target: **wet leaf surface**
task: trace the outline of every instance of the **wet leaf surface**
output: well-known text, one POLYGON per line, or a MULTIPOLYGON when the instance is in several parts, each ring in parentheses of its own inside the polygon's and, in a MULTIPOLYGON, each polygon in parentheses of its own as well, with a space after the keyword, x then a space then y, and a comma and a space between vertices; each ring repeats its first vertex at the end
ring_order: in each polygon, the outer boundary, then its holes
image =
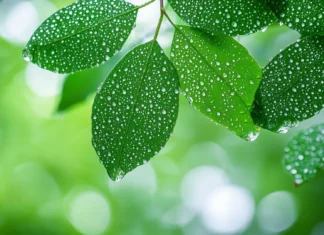
POLYGON ((168 1, 176 13, 187 23, 191 26, 203 29, 208 31, 219 32, 232 36, 250 34, 258 31, 276 21, 276 17, 267 5, 265 1, 261 0, 211 0, 207 1, 187 0, 170 0, 168 1))
POLYGON ((177 73, 172 64, 166 56, 156 41, 152 41, 137 47, 127 54, 117 65, 110 74, 96 96, 93 107, 92 121, 93 145, 97 152, 103 165, 105 166, 109 175, 113 180, 118 181, 128 172, 148 161, 161 150, 169 138, 173 130, 178 115, 179 91, 179 85, 177 73))
POLYGON ((263 78, 256 95, 255 104, 252 114, 255 123, 261 127, 269 130, 281 133, 286 133, 292 127, 298 124, 298 122, 308 119, 318 113, 324 106, 324 72, 323 68, 324 64, 324 38, 319 36, 312 36, 304 39, 293 44, 276 56, 263 70, 263 78))
POLYGON ((306 35, 313 34, 324 35, 324 1, 322 0, 271 0, 267 0, 269 5, 280 20, 289 27, 301 33, 306 35))
POLYGON ((245 48, 228 36, 217 33, 216 35, 212 36, 199 30, 197 30, 184 26, 177 26, 172 47, 171 58, 179 74, 181 90, 187 98, 189 103, 213 121, 222 125, 246 140, 253 140, 258 136, 259 128, 254 125, 250 113, 255 93, 261 78, 261 69, 245 48))
POLYGON ((137 7, 122 0, 113 0, 109 1, 95 0, 80 0, 75 3, 57 12, 50 17, 34 32, 23 53, 25 60, 30 61, 45 69, 60 73, 70 73, 93 67, 98 66, 107 61, 119 51, 127 39, 135 24, 137 13, 137 7))
POLYGON ((300 185, 300 184, 313 178, 319 170, 324 168, 324 124, 320 124, 307 129, 302 131, 290 141, 288 145, 285 149, 284 163, 287 170, 294 176, 296 185, 300 185))

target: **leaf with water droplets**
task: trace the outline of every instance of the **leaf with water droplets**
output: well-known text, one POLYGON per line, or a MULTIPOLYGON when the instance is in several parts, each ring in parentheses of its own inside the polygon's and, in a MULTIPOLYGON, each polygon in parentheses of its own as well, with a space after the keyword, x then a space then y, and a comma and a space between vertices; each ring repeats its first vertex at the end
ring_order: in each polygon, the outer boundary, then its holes
POLYGON ((219 32, 233 36, 249 34, 261 30, 277 20, 271 10, 263 0, 210 0, 206 1, 188 0, 170 0, 168 1, 176 13, 187 23, 191 26, 214 32, 219 32))
POLYGON ((324 106, 324 91, 323 87, 324 83, 324 37, 316 36, 311 36, 304 39, 293 44, 276 56, 263 70, 263 78, 256 94, 254 106, 252 114, 255 124, 261 127, 275 132, 286 133, 292 127, 298 124, 298 122, 308 119, 318 113, 324 106))
POLYGON ((324 124, 320 124, 307 129, 302 131, 290 141, 288 145, 285 149, 284 163, 286 168, 295 178, 295 184, 298 185, 313 178, 316 174, 319 169, 324 169, 324 124))
POLYGON ((93 145, 102 163, 106 168, 109 175, 112 179, 118 181, 128 172, 148 161, 161 150, 169 138, 173 130, 177 118, 179 97, 179 85, 177 73, 172 64, 166 56, 158 43, 154 40, 145 44, 138 46, 126 55, 117 65, 112 71, 102 86, 95 99, 93 107, 92 120, 93 145))
POLYGON ((255 126, 250 115, 251 107, 253 103, 255 92, 261 79, 261 69, 245 48, 238 43, 231 37, 218 33, 213 36, 204 32, 184 26, 177 26, 174 37, 171 52, 171 58, 178 72, 180 79, 180 86, 182 91, 192 105, 209 118, 222 125, 246 140, 254 140, 258 135, 260 128, 255 126))
POLYGON ((135 24, 138 8, 133 5, 122 0, 112 0, 108 1, 98 0, 80 0, 75 3, 57 12, 50 17, 35 31, 22 54, 26 60, 36 64, 40 67, 48 70, 60 73, 70 73, 93 67, 98 66, 107 61, 119 51, 128 37, 135 24))
POLYGON ((267 0, 269 5, 277 16, 281 22, 285 23, 289 27, 296 30, 302 34, 306 34, 308 35, 313 34, 324 35, 324 0, 267 0))

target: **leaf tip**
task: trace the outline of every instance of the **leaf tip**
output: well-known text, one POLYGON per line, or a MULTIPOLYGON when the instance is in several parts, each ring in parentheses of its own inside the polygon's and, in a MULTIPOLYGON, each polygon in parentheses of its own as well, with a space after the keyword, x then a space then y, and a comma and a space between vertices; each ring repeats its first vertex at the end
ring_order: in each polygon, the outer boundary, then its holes
POLYGON ((122 169, 118 168, 111 174, 113 175, 111 175, 108 173, 110 177, 113 181, 118 182, 122 180, 126 174, 122 169))
POLYGON ((258 127, 257 131, 253 131, 248 133, 245 139, 250 142, 251 142, 255 141, 258 137, 260 133, 260 129, 258 127))
POLYGON ((31 51, 27 49, 25 49, 22 51, 22 55, 25 61, 30 62, 32 61, 32 58, 31 51))
POLYGON ((299 188, 301 184, 294 182, 294 186, 295 188, 299 188))

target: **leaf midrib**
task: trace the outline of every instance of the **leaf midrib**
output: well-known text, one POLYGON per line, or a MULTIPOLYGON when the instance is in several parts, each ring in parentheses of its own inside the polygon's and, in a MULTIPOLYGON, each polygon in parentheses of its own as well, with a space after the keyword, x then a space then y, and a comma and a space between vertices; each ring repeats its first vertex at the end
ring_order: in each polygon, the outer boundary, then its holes
POLYGON ((79 31, 66 36, 55 40, 51 42, 47 43, 43 45, 37 45, 36 48, 40 48, 45 47, 49 45, 55 44, 60 41, 65 40, 78 34, 81 34, 100 25, 112 20, 116 18, 118 18, 131 13, 134 11, 135 11, 142 7, 140 6, 136 6, 136 8, 133 4, 134 7, 129 10, 122 13, 109 18, 101 21, 97 23, 83 29, 79 31))
MULTIPOLYGON (((298 76, 298 78, 293 82, 285 89, 280 92, 273 94, 274 95, 269 98, 271 99, 266 99, 264 103, 262 100, 262 104, 266 104, 274 102, 272 101, 278 98, 279 99, 283 97, 289 96, 287 92, 291 89, 297 84, 300 83, 301 79, 305 78, 303 77, 305 76, 298 76)), ((300 65, 301 69, 299 70, 303 71, 302 68, 308 68, 309 66, 302 64, 300 65)), ((312 65, 320 65, 323 63, 319 62, 317 62, 312 65)), ((311 77, 311 81, 313 81, 315 79, 311 77)))
POLYGON ((138 99, 140 92, 141 89, 143 84, 144 78, 148 70, 148 65, 152 56, 153 49, 156 42, 156 40, 152 40, 151 43, 152 44, 150 48, 149 48, 147 60, 146 60, 142 75, 139 82, 138 81, 139 84, 135 98, 133 107, 132 107, 130 116, 128 122, 126 126, 125 138, 123 138, 123 143, 121 147, 121 149, 117 157, 116 156, 117 160, 116 165, 119 169, 125 170, 120 166, 120 164, 121 157, 124 153, 126 141, 128 137, 130 129, 130 124, 135 113, 135 108, 137 107, 138 99))

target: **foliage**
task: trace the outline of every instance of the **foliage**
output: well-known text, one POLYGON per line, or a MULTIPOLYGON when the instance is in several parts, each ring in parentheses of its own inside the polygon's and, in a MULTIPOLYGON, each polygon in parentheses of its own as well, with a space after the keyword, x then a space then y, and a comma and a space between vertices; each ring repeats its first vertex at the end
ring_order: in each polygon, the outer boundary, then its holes
POLYGON ((291 45, 286 49, 277 55, 263 70, 263 78, 255 97, 255 104, 252 113, 255 123, 263 128, 276 132, 285 133, 290 128, 294 126, 299 122, 309 118, 318 113, 323 107, 323 90, 324 80, 318 79, 323 76, 324 46, 324 37, 316 36, 309 36, 291 45))
POLYGON ((284 162, 287 170, 295 177, 295 181, 296 185, 298 185, 313 178, 319 169, 324 168, 324 159, 323 155, 324 151, 324 124, 320 124, 309 128, 306 130, 302 131, 294 138, 291 141, 285 149, 285 155, 284 162))
MULTIPOLYGON (((247 140, 255 140, 259 133, 260 127, 277 132, 285 132, 297 123, 311 117, 323 108, 323 36, 306 36, 280 53, 262 70, 250 54, 230 36, 243 35, 259 31, 278 20, 305 35, 323 35, 322 1, 313 1, 310 5, 304 4, 294 12, 296 1, 282 1, 281 5, 273 1, 240 0, 230 1, 201 1, 169 0, 170 5, 190 27, 175 25, 167 14, 161 1, 161 16, 153 40, 134 49, 122 59, 112 71, 99 90, 93 104, 92 126, 93 145, 112 180, 119 180, 127 173, 136 167, 146 162, 160 151, 173 131, 178 111, 178 89, 184 94, 190 103, 206 116, 247 140), (175 29, 170 62, 157 42, 162 21, 165 16, 175 29), (302 14, 303 8, 307 8, 307 14, 302 14)), ((59 11, 47 19, 34 33, 23 52, 24 58, 45 69, 60 73, 70 73, 99 66, 119 52, 134 26, 138 10, 150 4, 152 0, 138 7, 122 0, 105 1, 101 0, 80 0, 75 3, 59 11)))
POLYGON ((106 81, 101 87, 94 101, 92 118, 93 122, 93 144, 110 177, 117 181, 124 177, 126 173, 143 164, 159 152, 169 138, 174 127, 178 113, 179 94, 178 87, 178 76, 172 64, 166 56, 156 40, 154 40, 135 48, 124 57, 111 72, 106 81))
POLYGON ((254 99, 254 95, 262 76, 260 67, 244 48, 231 37, 221 34, 210 35, 201 31, 182 26, 176 26, 171 55, 171 58, 179 74, 181 87, 183 93, 187 98, 190 104, 197 108, 202 113, 214 121, 224 126, 246 140, 253 140, 258 136, 259 128, 255 126, 250 115, 250 111, 254 99))
POLYGON ((324 35, 324 23, 323 19, 324 11, 324 2, 321 0, 307 0, 303 1, 287 0, 267 0, 269 5, 280 21, 304 35, 324 35))

